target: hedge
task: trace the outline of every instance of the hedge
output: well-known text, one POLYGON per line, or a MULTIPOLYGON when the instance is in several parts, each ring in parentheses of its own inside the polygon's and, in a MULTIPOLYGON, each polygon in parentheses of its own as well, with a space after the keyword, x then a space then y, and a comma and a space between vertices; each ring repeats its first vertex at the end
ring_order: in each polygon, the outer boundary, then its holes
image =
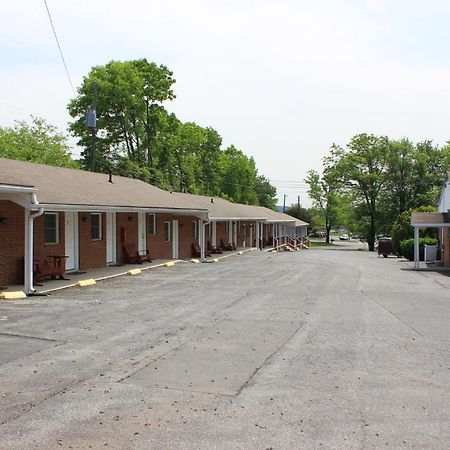
MULTIPOLYGON (((400 242, 400 255, 410 260, 414 260, 414 239, 407 239, 400 242)), ((438 241, 434 238, 428 237, 424 237, 419 239, 419 260, 423 262, 424 256, 424 245, 436 245, 438 241)))

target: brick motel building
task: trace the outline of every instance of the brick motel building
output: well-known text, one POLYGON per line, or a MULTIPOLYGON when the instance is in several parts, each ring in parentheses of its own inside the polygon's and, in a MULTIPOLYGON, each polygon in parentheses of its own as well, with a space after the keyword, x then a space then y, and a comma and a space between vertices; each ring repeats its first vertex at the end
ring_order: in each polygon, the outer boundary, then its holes
POLYGON ((195 256, 204 258, 210 248, 263 247, 276 237, 300 232, 305 235, 307 224, 287 215, 266 208, 232 203, 223 199, 197 195, 167 192, 140 180, 0 158, 0 285, 24 284, 26 293, 33 293, 33 272, 38 264, 63 264, 65 272, 84 270, 129 262, 130 250, 153 259, 185 259, 195 256))

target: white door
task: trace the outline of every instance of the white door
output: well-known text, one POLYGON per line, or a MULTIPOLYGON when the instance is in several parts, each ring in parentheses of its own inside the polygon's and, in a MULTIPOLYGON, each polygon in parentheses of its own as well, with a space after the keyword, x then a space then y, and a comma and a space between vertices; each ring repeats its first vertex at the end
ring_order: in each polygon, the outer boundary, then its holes
POLYGON ((67 271, 74 270, 78 270, 78 213, 70 212, 65 212, 65 255, 69 257, 66 260, 65 267, 67 271))
POLYGON ((172 231, 173 254, 173 259, 178 259, 179 257, 179 248, 178 229, 178 220, 173 220, 172 231))
POLYGON ((107 247, 107 264, 112 264, 116 262, 116 213, 106 213, 106 235, 107 243, 106 241, 107 247))
POLYGON ((138 246, 139 252, 141 252, 145 253, 147 247, 146 242, 146 214, 139 211, 138 216, 138 241, 139 239, 138 246))

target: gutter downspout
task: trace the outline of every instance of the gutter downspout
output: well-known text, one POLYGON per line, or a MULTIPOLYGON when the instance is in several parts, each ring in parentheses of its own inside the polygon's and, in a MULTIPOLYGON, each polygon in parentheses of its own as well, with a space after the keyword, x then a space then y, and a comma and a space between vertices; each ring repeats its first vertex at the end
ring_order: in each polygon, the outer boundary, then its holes
MULTIPOLYGON (((33 259, 34 253, 33 249, 34 245, 33 233, 34 225, 34 219, 44 213, 44 208, 38 207, 38 211, 33 213, 32 214, 31 209, 25 209, 25 237, 24 260, 24 290, 27 295, 33 294, 36 291, 33 286, 33 259)), ((39 204, 35 193, 31 193, 31 204, 37 207, 39 204)))

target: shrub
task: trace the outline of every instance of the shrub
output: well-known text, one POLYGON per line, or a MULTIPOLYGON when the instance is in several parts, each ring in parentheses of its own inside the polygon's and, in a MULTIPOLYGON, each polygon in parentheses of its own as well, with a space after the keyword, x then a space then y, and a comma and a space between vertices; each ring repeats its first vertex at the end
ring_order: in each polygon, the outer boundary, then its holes
MULTIPOLYGON (((436 211, 436 208, 429 206, 423 206, 413 210, 409 209, 398 216, 392 228, 391 236, 393 246, 397 253, 401 254, 401 242, 410 238, 413 238, 414 232, 413 228, 410 223, 411 219, 412 212, 432 212, 436 211)), ((420 234, 424 233, 424 237, 427 236, 432 237, 436 236, 436 229, 428 229, 420 234)))
MULTIPOLYGON (((405 239, 400 242, 400 255, 410 260, 414 260, 414 239, 405 239)), ((423 262, 424 256, 424 245, 436 245, 438 241, 434 238, 427 237, 419 238, 419 260, 423 262)))

